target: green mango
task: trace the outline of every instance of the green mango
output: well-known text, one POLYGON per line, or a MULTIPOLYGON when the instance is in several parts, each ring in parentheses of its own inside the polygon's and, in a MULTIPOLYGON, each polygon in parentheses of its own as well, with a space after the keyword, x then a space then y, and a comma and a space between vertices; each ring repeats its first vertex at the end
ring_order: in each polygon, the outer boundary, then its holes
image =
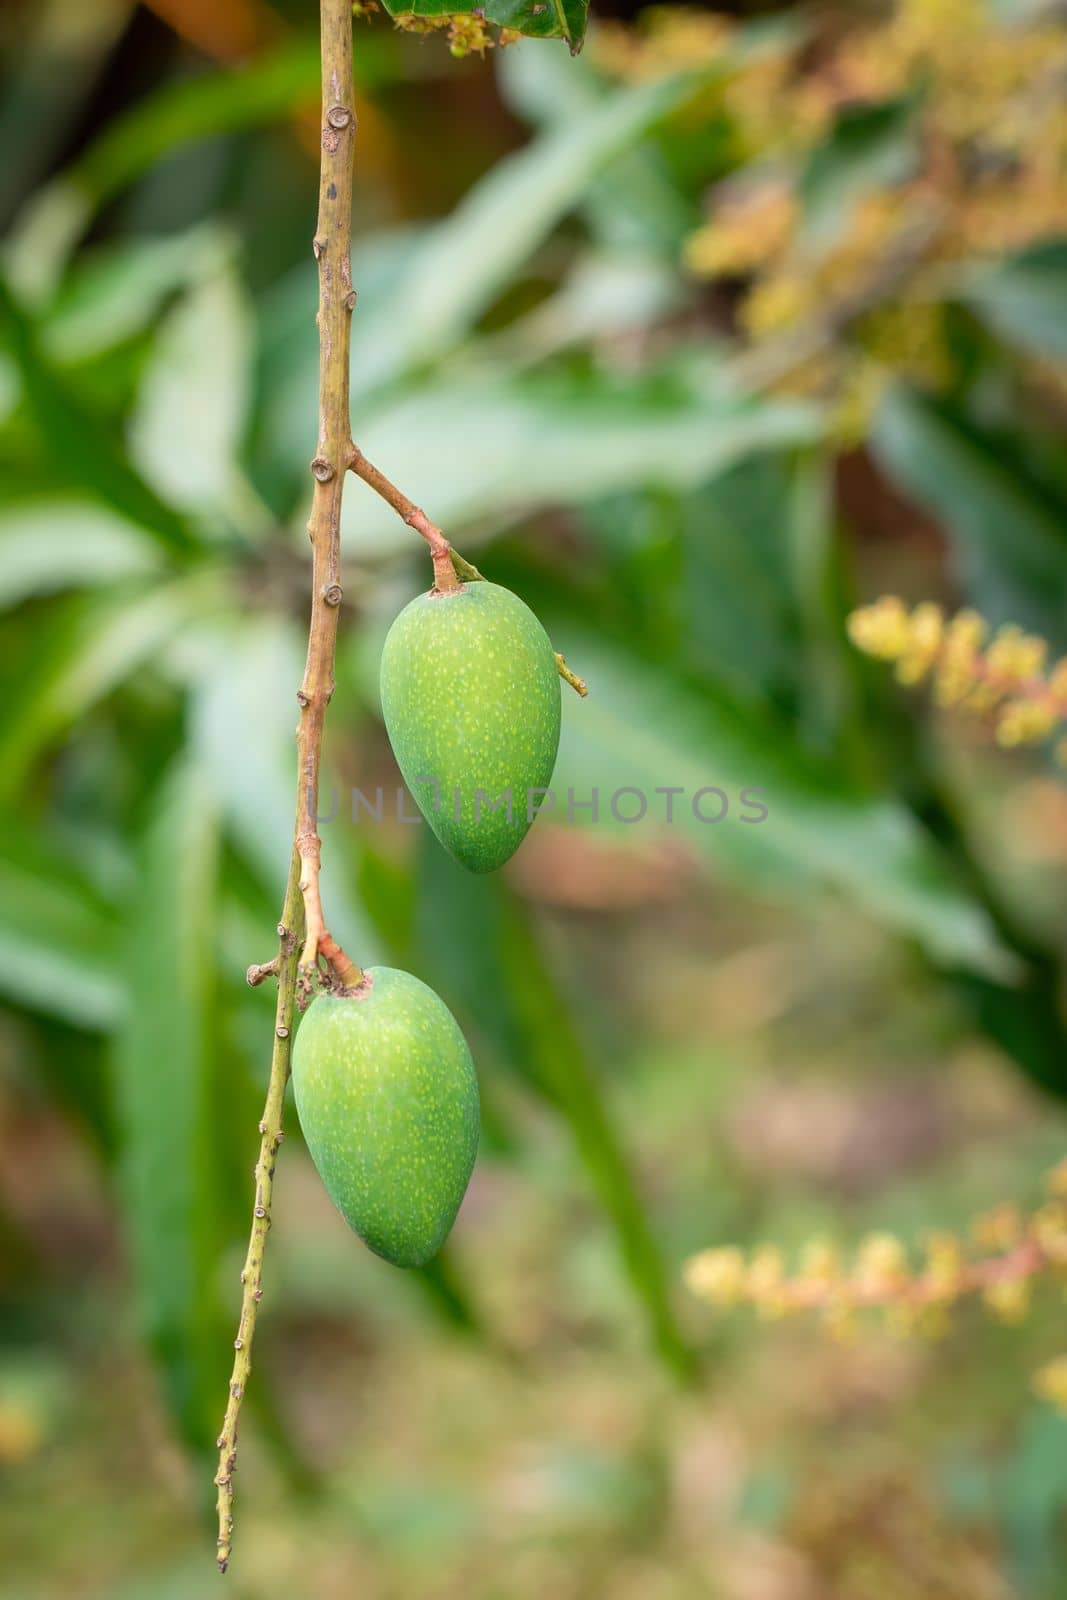
POLYGON ((549 785, 558 749, 561 711, 560 679, 550 640, 534 613, 510 590, 485 581, 473 581, 453 591, 425 593, 411 602, 395 619, 384 644, 381 665, 381 699, 387 731, 404 780, 439 841, 464 866, 477 873, 493 870, 507 860, 521 843, 549 785))
POLYGON ((386 967, 367 968, 361 988, 349 995, 324 994, 315 998, 303 1019, 293 1049, 292 1072, 298 1115, 309 1152, 335 1206, 372 1251, 401 1268, 423 1265, 437 1253, 451 1229, 468 1184, 476 1156, 480 1127, 478 1083, 468 1046, 452 1014, 434 991, 409 973, 386 967))

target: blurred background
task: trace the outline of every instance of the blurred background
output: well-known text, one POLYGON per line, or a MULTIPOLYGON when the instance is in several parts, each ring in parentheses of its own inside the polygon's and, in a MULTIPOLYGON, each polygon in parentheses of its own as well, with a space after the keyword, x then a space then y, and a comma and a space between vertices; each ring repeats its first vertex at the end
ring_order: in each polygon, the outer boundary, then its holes
MULTIPOLYGON (((1000 752, 980 725, 934 712, 847 644, 847 611, 887 589, 1023 624, 1067 649, 1067 18, 1064 7, 1017 0, 828 0, 818 7, 600 8, 581 58, 536 40, 454 59, 445 40, 359 19, 352 388, 355 439, 490 576, 528 599, 592 694, 566 697, 557 790, 602 794, 601 817, 543 818, 502 876, 466 877, 418 827, 347 818, 348 793, 398 783, 377 710, 376 657, 390 618, 430 577, 421 544, 357 481, 345 494, 345 613, 324 764, 339 814, 322 828, 330 925, 357 959, 405 965, 436 986, 466 1027, 482 1077, 483 1152, 452 1242, 432 1270, 403 1275, 368 1254, 331 1209, 288 1114, 252 1386, 242 1422, 232 1594, 660 1600, 1049 1600, 1066 1594, 1067 1422, 1034 1392, 1033 1374, 1064 1347, 1062 1293, 1045 1286, 1016 1327, 964 1309, 941 1341, 895 1341, 876 1326, 838 1345, 815 1323, 717 1316, 686 1293, 683 1262, 701 1247, 896 1232, 909 1243, 1007 1202, 1032 1206, 1067 1133, 1063 978, 1067 797, 1045 752, 1000 752), (605 801, 620 787, 722 788, 731 808, 715 826, 654 800, 643 822, 620 826, 605 801), (744 787, 764 790, 765 822, 741 823, 744 787)), ((0 354, 0 817, 0 1592, 6 1600, 185 1600, 213 1584, 212 1458, 229 1369, 274 1002, 242 973, 272 955, 292 823, 294 713, 306 629, 308 465, 316 433, 317 16, 310 0, 9 0, 2 13, 0 354)))

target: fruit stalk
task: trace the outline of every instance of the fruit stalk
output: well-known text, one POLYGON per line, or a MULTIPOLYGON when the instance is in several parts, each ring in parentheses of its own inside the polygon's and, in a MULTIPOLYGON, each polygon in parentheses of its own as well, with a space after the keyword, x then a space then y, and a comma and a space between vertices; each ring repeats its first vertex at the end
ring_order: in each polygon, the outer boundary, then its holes
POLYGON ((436 588, 443 593, 459 588, 460 575, 482 577, 468 563, 461 563, 467 569, 465 574, 457 574, 457 562, 449 542, 440 528, 431 522, 423 510, 419 507, 370 462, 358 447, 351 445, 347 466, 393 508, 402 519, 427 542, 432 558, 436 588))
MULTIPOLYGON (((275 1035, 255 1178, 253 1218, 242 1280, 242 1302, 225 1417, 217 1442, 218 1567, 225 1573, 230 1559, 233 1524, 233 1474, 236 1465, 238 1417, 251 1369, 251 1354, 262 1287, 262 1259, 270 1227, 274 1165, 283 1136, 283 1104, 290 1071, 291 1036, 299 991, 307 992, 316 978, 320 954, 327 958, 342 986, 358 983, 361 974, 330 937, 324 923, 319 886, 320 841, 316 825, 321 744, 326 710, 334 688, 334 660, 340 602, 340 519, 342 495, 350 453, 349 384, 350 317, 355 304, 349 259, 355 126, 353 101, 351 0, 320 0, 322 103, 319 199, 313 253, 318 264, 320 376, 318 444, 311 468, 315 492, 308 527, 313 553, 313 577, 307 660, 297 699, 301 710, 297 730, 298 782, 293 850, 279 931, 275 1035)), ((274 962, 250 969, 249 982, 260 982, 274 962)))
MULTIPOLYGON (((394 509, 404 522, 425 540, 430 550, 435 577, 434 589, 442 593, 453 591, 468 582, 484 581, 484 577, 475 566, 464 559, 452 546, 440 528, 431 522, 426 513, 369 460, 357 446, 350 444, 348 467, 394 509)), ((586 682, 569 668, 563 656, 556 651, 555 660, 559 676, 583 698, 588 695, 586 682)))

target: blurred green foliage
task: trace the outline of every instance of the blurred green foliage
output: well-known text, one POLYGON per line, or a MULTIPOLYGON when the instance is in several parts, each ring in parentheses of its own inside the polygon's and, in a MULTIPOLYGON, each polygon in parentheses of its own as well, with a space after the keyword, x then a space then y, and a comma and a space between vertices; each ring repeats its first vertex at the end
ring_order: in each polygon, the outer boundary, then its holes
MULTIPOLYGON (((890 585, 973 603, 1067 645, 1067 482, 1062 461, 1067 244, 1047 222, 1036 168, 1067 198, 1061 110, 1053 143, 1032 36, 1058 61, 1063 29, 1040 6, 939 4, 927 57, 905 36, 899 72, 831 96, 863 17, 848 5, 742 21, 696 11, 595 31, 581 58, 530 41, 456 64, 437 41, 357 23, 360 136, 354 231, 353 436, 491 577, 523 593, 593 692, 567 703, 556 790, 602 793, 601 818, 544 818, 502 881, 465 878, 408 826, 347 821, 349 791, 397 784, 375 700, 378 646, 392 615, 429 574, 418 540, 355 481, 345 495, 345 612, 325 760, 340 810, 323 828, 331 927, 359 960, 406 963, 441 991, 468 1029, 486 1097, 482 1169, 450 1253, 433 1271, 393 1283, 322 1211, 294 1136, 282 1154, 277 1252, 239 1500, 248 1591, 367 1594, 944 1595, 1059 1595, 1057 1524, 1067 1494, 1061 1421, 1025 1407, 1028 1365, 1054 1317, 1018 1334, 972 1329, 950 1356, 838 1356, 799 1335, 712 1333, 681 1302, 679 1263, 700 1244, 894 1213, 901 1228, 929 1226, 1030 1183, 1063 1132, 1063 824, 1039 775, 942 736, 846 645, 844 619, 854 599, 890 585), (896 1113, 876 1099, 878 1064, 923 1061, 900 1093, 961 1130, 900 1158, 856 1181, 804 1164, 774 1118, 795 1068, 799 1146, 821 1147, 815 1067, 838 1092, 846 1130, 896 1113), (964 228, 882 279, 901 242, 879 219, 924 202, 956 221, 990 163, 1031 201, 1030 231, 964 228), (621 826, 606 803, 617 788, 762 789, 767 822, 621 826), (741 262, 706 231, 769 182, 797 211, 789 225, 741 262), (970 73, 989 126, 1030 89, 1016 145, 946 121, 970 73), (360 1436, 352 1459, 331 1430, 331 1411, 360 1436), (771 1169, 743 1126, 764 1114, 771 1169), (988 59, 1032 63, 996 82, 988 59)), ((14 1178, 0 1187, 0 1469, 15 1478, 12 1594, 194 1594, 210 1564, 189 1553, 195 1494, 163 1437, 182 1437, 202 1468, 220 1412, 269 1032, 269 1001, 243 987, 244 967, 269 956, 292 830, 294 701, 305 634, 307 471, 317 415, 312 227, 317 67, 311 6, 236 7, 257 41, 239 57, 190 4, 79 6, 15 7, 0 112, 9 221, 0 282, 0 602, 3 606, 0 873, 0 1115, 14 1178), (122 1233, 122 1267, 98 1240, 68 1291, 81 1195, 122 1233), (58 1473, 89 1508, 60 1550, 35 1511, 58 1473), (112 1436, 147 1407, 148 1484, 112 1436), (161 1375, 169 1421, 155 1412, 141 1342, 161 1375), (81 1170, 51 1193, 69 1148, 104 1185, 81 1170)))

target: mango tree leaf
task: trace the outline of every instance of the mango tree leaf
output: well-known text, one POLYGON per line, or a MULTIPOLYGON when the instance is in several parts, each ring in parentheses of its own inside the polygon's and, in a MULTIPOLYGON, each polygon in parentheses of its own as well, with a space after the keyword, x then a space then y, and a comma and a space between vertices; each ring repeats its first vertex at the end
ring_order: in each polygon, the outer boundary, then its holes
POLYGON ((224 506, 231 488, 249 400, 251 343, 248 310, 243 292, 231 263, 204 276, 169 313, 158 331, 130 423, 130 455, 148 482, 168 503, 186 510, 207 510, 224 506))
POLYGON ((120 1190, 142 1324, 161 1366, 168 1398, 183 1433, 190 1443, 203 1448, 225 1379, 226 1344, 218 1334, 218 1309, 212 1288, 218 1249, 218 1208, 212 1150, 213 1080, 213 923, 218 847, 217 820, 209 784, 184 756, 163 777, 144 840, 138 891, 128 918, 128 941, 124 965, 132 999, 115 1045, 115 1084, 120 1144, 120 1190))
POLYGON ((371 308, 363 304, 358 310, 352 328, 352 375, 355 394, 363 394, 411 368, 436 360, 458 340, 557 223, 575 205, 607 162, 638 142, 647 129, 688 98, 704 79, 704 73, 688 72, 620 89, 596 101, 581 115, 537 136, 527 147, 499 162, 472 188, 447 219, 426 233, 397 274, 389 293, 371 308))
POLYGON ((119 960, 119 917, 84 878, 77 865, 55 848, 45 849, 39 833, 11 815, 0 826, 0 985, 9 1001, 91 1032, 112 1029, 125 1012, 125 983, 119 960))
POLYGON ((888 393, 875 416, 871 447, 885 470, 909 495, 934 514, 949 533, 958 566, 970 600, 994 622, 1012 621, 1032 628, 1061 647, 1067 644, 1067 528, 1062 505, 1054 504, 1013 462, 1003 439, 993 438, 949 408, 899 385, 888 393))
MULTIPOLYGON (((629 251, 653 252, 673 271, 677 289, 677 262, 683 239, 697 224, 701 217, 652 141, 624 149, 594 178, 579 202, 594 239, 611 255, 629 251)), ((496 67, 502 95, 515 113, 528 123, 548 128, 586 114, 609 90, 595 63, 567 61, 560 53, 521 43, 497 54, 496 67)), ((737 71, 766 56, 778 56, 796 45, 803 31, 795 18, 777 17, 739 25, 702 72, 703 85, 727 80, 737 71)))
POLYGON ((34 596, 66 589, 104 586, 117 581, 146 577, 159 571, 161 560, 158 546, 139 529, 102 506, 82 501, 57 499, 15 506, 0 514, 0 609, 14 606, 34 596))
MULTIPOLYGON (((596 689, 587 700, 565 709, 560 755, 553 783, 559 813, 565 812, 570 788, 579 804, 599 793, 599 825, 629 837, 659 828, 688 842, 705 860, 725 866, 773 893, 807 894, 820 888, 840 891, 886 926, 917 941, 934 960, 1011 982, 1019 965, 998 940, 988 915, 956 877, 948 860, 901 805, 885 797, 852 792, 822 773, 799 749, 786 723, 735 706, 710 690, 698 691, 654 667, 568 629, 564 652, 596 689), (647 800, 642 822, 622 822, 639 814, 639 801, 630 794, 612 806, 612 797, 622 788, 637 789, 647 800), (672 801, 673 822, 667 823, 667 786, 683 790, 672 801), (757 816, 759 804, 767 808, 762 820, 741 820, 757 816), (759 791, 746 805, 743 791, 759 791)), ((589 812, 574 810, 577 822, 591 821, 589 812)))
POLYGON ((144 329, 174 293, 222 266, 232 252, 232 239, 218 223, 206 222, 184 231, 163 236, 120 239, 84 253, 71 267, 42 321, 41 338, 49 357, 66 364, 98 355, 144 329))
POLYGON ((1043 358, 1067 356, 1067 238, 1046 240, 1018 254, 972 267, 964 273, 961 286, 963 297, 994 330, 1025 351, 1043 358))
POLYGON ((299 104, 317 104, 320 72, 318 40, 304 36, 239 68, 175 80, 109 123, 68 174, 68 179, 89 194, 95 207, 103 203, 176 148, 199 139, 274 120, 299 104))
MULTIPOLYGON (((716 389, 713 382, 664 390, 650 382, 643 395, 631 383, 615 392, 601 383, 531 383, 482 373, 447 383, 428 384, 391 407, 378 407, 356 434, 368 456, 388 474, 403 471, 406 490, 443 526, 454 531, 477 518, 512 514, 551 504, 571 505, 628 489, 657 487, 692 490, 742 455, 814 442, 822 432, 819 416, 808 404, 784 400, 753 402, 716 389)), ((410 534, 384 505, 358 490, 346 496, 342 526, 365 549, 383 550, 410 541, 410 534)))
POLYGON ((84 599, 72 604, 53 617, 47 639, 43 639, 32 681, 0 735, 0 795, 14 796, 34 758, 62 731, 125 680, 134 669, 154 657, 171 638, 194 619, 213 592, 210 577, 199 576, 154 589, 145 595, 84 599))
POLYGON ((683 1377, 691 1372, 694 1359, 678 1328, 668 1293, 669 1275, 611 1115, 563 989, 552 973, 525 907, 495 878, 472 876, 450 860, 423 827, 420 843, 417 924, 421 969, 480 1034, 503 1064, 510 1066, 561 1114, 574 1140, 577 1153, 614 1228, 629 1281, 643 1309, 655 1347, 666 1364, 683 1377))
POLYGON ((155 535, 158 541, 173 551, 187 551, 196 541, 184 519, 147 485, 115 442, 111 431, 79 401, 42 351, 39 329, 18 304, 0 274, 0 326, 6 325, 10 348, 21 382, 23 399, 56 475, 83 485, 122 516, 155 535))
MULTIPOLYGON (((296 109, 317 107, 320 81, 319 46, 316 35, 293 39, 241 66, 176 77, 113 119, 59 178, 40 189, 23 210, 8 246, 7 260, 12 279, 25 299, 49 293, 62 274, 63 266, 99 208, 173 153, 201 140, 274 122, 296 109)), ((364 87, 391 80, 402 72, 409 81, 413 73, 409 56, 401 58, 389 36, 367 31, 361 35, 355 59, 355 80, 364 87)))

